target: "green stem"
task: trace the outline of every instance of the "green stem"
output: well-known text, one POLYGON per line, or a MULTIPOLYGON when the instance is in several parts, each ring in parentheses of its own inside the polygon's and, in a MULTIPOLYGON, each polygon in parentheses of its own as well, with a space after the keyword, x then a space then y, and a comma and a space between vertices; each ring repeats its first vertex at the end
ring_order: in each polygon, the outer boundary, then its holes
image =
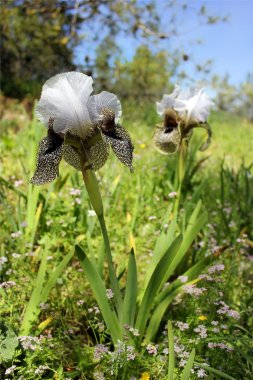
POLYGON ((111 251, 109 239, 105 222, 104 215, 102 215, 98 217, 103 237, 105 249, 105 251, 108 263, 109 273, 110 282, 112 290, 114 294, 116 305, 119 320, 121 320, 122 314, 122 309, 123 303, 121 294, 119 284, 113 264, 111 251))
MULTIPOLYGON (((109 239, 104 218, 103 205, 98 183, 96 177, 95 172, 89 167, 88 160, 85 150, 84 146, 82 145, 81 155, 82 157, 82 173, 84 181, 90 200, 95 211, 98 217, 103 237, 106 257, 108 262, 110 285, 114 294, 116 306, 119 318, 121 318, 122 310, 122 303, 123 303, 119 285, 113 263, 109 239)), ((101 267, 104 260, 104 253, 101 249, 100 256, 98 260, 98 271, 100 267, 100 275, 102 271, 101 267)))
POLYGON ((180 147, 178 156, 177 169, 176 176, 176 180, 177 196, 174 207, 173 214, 177 216, 178 212, 181 196, 182 186, 185 174, 186 157, 187 153, 187 144, 186 142, 183 138, 180 147))
POLYGON ((82 171, 83 179, 93 208, 97 215, 99 217, 103 215, 103 205, 101 196, 97 180, 94 171, 90 169, 86 169, 85 166, 82 171))

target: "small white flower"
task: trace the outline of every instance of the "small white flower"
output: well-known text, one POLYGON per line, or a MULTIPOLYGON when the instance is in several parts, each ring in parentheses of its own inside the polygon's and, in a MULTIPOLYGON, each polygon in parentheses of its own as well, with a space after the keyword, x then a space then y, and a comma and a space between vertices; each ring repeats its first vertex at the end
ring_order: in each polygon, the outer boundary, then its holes
POLYGON ((8 368, 7 369, 5 372, 5 375, 13 374, 15 370, 16 366, 17 365, 14 365, 8 368))
POLYGON ((173 199, 173 198, 177 197, 177 192, 173 191, 168 194, 169 198, 173 199))
POLYGON ((207 375, 204 369, 199 369, 197 372, 197 377, 199 378, 203 378, 207 377, 207 375))
POLYGON ((113 291, 111 290, 113 289, 106 289, 106 295, 108 299, 112 299, 114 295, 113 291))
POLYGON ((87 214, 88 214, 89 217, 93 217, 96 216, 96 212, 93 210, 88 210, 87 214))
POLYGON ((184 276, 182 275, 177 278, 182 282, 180 283, 186 283, 188 280, 188 276, 184 276))

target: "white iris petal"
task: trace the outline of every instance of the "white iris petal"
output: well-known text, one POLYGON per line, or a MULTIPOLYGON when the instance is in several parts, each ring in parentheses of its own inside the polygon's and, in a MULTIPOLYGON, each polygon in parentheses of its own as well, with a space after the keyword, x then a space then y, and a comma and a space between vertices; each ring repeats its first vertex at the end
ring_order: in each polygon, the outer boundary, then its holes
POLYGON ((90 97, 88 101, 88 106, 91 118, 92 117, 96 116, 94 115, 99 115, 101 120, 103 116, 101 111, 106 108, 107 108, 114 112, 115 114, 115 119, 117 123, 122 114, 121 104, 119 100, 115 94, 105 91, 104 91, 99 94, 91 96, 90 97))
POLYGON ((180 92, 180 87, 177 85, 176 85, 174 90, 170 95, 164 94, 162 99, 161 102, 156 102, 156 106, 157 112, 160 116, 163 116, 165 112, 166 109, 170 108, 174 108, 174 106, 176 99, 180 92))
POLYGON ((186 93, 186 92, 179 94, 179 95, 175 102, 174 108, 180 115, 184 121, 186 125, 194 123, 205 122, 209 115, 210 109, 213 105, 213 103, 205 93, 203 89, 202 89, 197 92, 190 92, 186 93))
POLYGON ((48 80, 44 85, 42 89, 42 93, 36 109, 36 113, 40 121, 41 121, 47 126, 50 117, 54 118, 54 131, 57 133, 65 133, 72 130, 81 137, 85 137, 88 133, 93 120, 90 116, 87 105, 88 99, 93 89, 92 85, 93 81, 92 78, 84 74, 76 72, 66 72, 68 73, 59 74, 48 80))

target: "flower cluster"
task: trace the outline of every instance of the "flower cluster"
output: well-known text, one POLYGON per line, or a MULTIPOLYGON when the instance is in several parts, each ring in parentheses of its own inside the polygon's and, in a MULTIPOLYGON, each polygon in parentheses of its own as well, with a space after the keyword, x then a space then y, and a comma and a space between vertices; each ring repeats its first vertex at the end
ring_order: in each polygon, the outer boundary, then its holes
POLYGON ((100 360, 105 356, 103 355, 107 354, 109 350, 105 345, 101 344, 97 344, 94 349, 94 360, 100 360))
POLYGON ((12 281, 8 281, 0 283, 0 288, 7 289, 12 288, 10 287, 16 286, 16 282, 12 281))
POLYGON ((218 264, 214 265, 212 267, 208 268, 208 273, 211 274, 221 271, 223 271, 225 268, 224 264, 218 264))
POLYGON ((195 285, 197 284, 189 284, 184 286, 183 287, 183 291, 184 289, 185 293, 198 297, 204 293, 207 289, 203 287, 201 288, 199 288, 195 285))
POLYGON ((200 127, 206 129, 208 136, 207 141, 200 148, 201 151, 205 150, 209 145, 211 141, 211 131, 207 121, 213 103, 204 92, 204 90, 194 90, 182 91, 179 86, 176 86, 173 92, 169 95, 165 94, 160 102, 156 102, 157 109, 157 113, 164 118, 164 122, 157 126, 154 136, 154 142, 158 151, 163 154, 173 154, 178 150, 183 140, 188 141, 191 136, 193 128, 200 127))
POLYGON ((178 321, 174 324, 179 328, 180 331, 184 331, 189 329, 189 325, 188 323, 184 323, 180 321, 178 321))
POLYGON ((38 185, 50 182, 57 177, 59 170, 59 165, 62 158, 68 163, 78 170, 83 170, 88 167, 96 170, 102 167, 108 158, 110 145, 119 160, 132 170, 133 146, 130 137, 124 128, 117 123, 122 114, 120 102, 115 94, 104 91, 97 95, 91 95, 93 88, 92 86, 93 82, 92 78, 79 72, 67 72, 53 77, 46 82, 43 87, 41 97, 37 105, 36 114, 38 118, 44 125, 48 127, 48 135, 40 141, 39 146, 36 170, 31 180, 32 183, 38 185))
POLYGON ((194 330, 194 332, 198 333, 202 339, 206 338, 207 336, 207 330, 205 326, 200 324, 200 325, 197 326, 194 330))
POLYGON ((151 355, 155 355, 153 356, 157 355, 157 347, 154 345, 150 343, 151 344, 148 344, 146 348, 148 353, 151 355))
POLYGON ((219 301, 220 305, 222 305, 217 311, 218 314, 221 314, 226 315, 235 319, 238 320, 240 319, 240 314, 236 311, 230 308, 224 301, 219 301))
POLYGON ((224 343, 215 343, 209 342, 208 344, 208 348, 212 349, 215 348, 219 348, 227 351, 230 352, 234 350, 233 347, 229 346, 224 343))
POLYGON ((20 336, 19 339, 22 346, 24 350, 29 350, 34 351, 40 348, 40 339, 36 337, 28 336, 20 336))

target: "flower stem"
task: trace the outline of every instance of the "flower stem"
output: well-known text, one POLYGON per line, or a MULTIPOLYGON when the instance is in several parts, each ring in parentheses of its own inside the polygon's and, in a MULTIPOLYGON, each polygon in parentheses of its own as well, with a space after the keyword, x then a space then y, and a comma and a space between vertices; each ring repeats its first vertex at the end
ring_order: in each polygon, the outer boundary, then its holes
MULTIPOLYGON (((90 200, 99 220, 100 226, 102 233, 104 242, 105 252, 108 264, 109 272, 110 285, 115 296, 115 301, 118 314, 119 318, 121 318, 122 304, 123 303, 119 285, 117 278, 115 269, 113 264, 111 251, 109 239, 105 222, 104 216, 102 199, 99 188, 98 182, 94 171, 90 168, 86 153, 84 147, 82 147, 82 172, 83 178, 90 200)), ((104 257, 104 252, 101 251, 97 268, 102 278, 102 272, 104 257)))
POLYGON ((123 303, 121 294, 118 280, 115 271, 113 264, 111 251, 109 239, 105 222, 104 215, 102 215, 98 217, 103 237, 105 249, 105 251, 108 263, 109 271, 109 275, 111 287, 115 297, 117 311, 119 319, 121 319, 122 313, 122 305, 123 303))
POLYGON ((93 170, 84 168, 82 171, 83 178, 90 200, 92 205, 98 217, 99 217, 104 214, 103 213, 103 205, 101 196, 98 184, 97 179, 93 170))
POLYGON ((179 206, 181 197, 182 186, 185 174, 186 159, 187 153, 187 144, 185 140, 183 139, 180 145, 177 167, 176 180, 177 197, 175 202, 174 209, 174 215, 178 213, 179 206))

